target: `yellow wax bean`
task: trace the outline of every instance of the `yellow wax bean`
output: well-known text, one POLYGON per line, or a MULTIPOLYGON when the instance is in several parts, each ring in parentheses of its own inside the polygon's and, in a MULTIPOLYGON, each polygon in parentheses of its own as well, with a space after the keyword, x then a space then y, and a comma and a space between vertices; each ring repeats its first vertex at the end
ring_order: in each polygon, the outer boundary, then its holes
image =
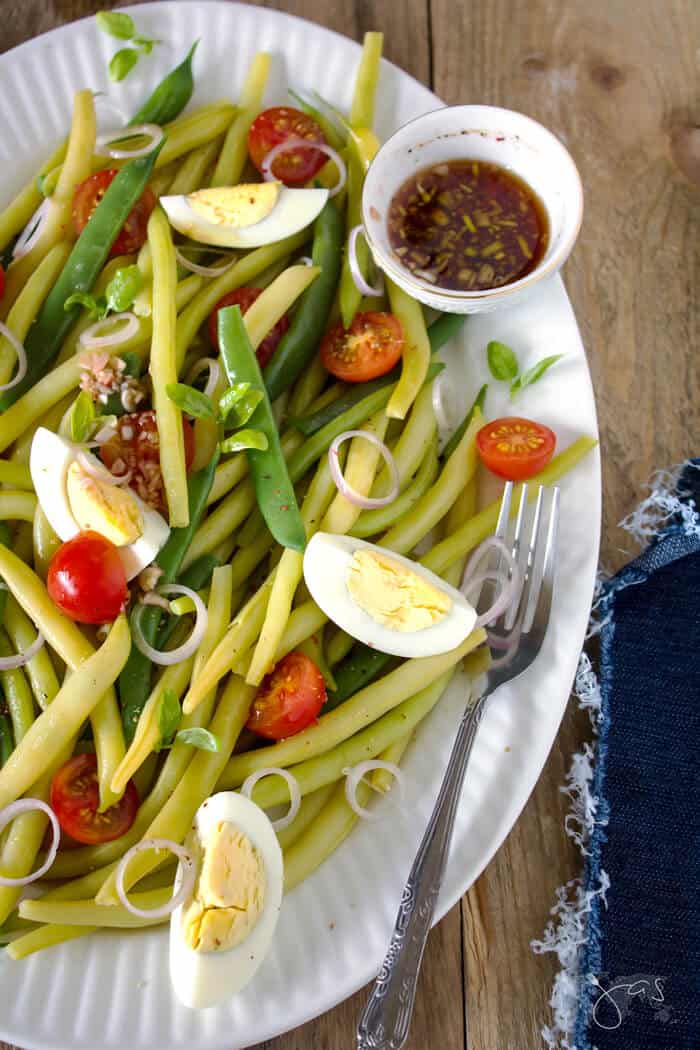
POLYGON ((316 278, 320 272, 320 267, 300 265, 290 267, 281 273, 263 292, 244 314, 244 322, 253 350, 257 349, 269 332, 305 290, 316 278))
POLYGON ((176 262, 169 221, 164 211, 158 206, 152 213, 148 223, 148 236, 153 262, 153 292, 152 335, 150 369, 153 391, 153 399, 159 436, 160 462, 168 508, 170 528, 186 526, 189 522, 187 480, 181 410, 167 395, 167 386, 177 383, 178 373, 175 355, 176 327, 176 312, 175 291, 177 280, 176 262))
POLYGON ((214 480, 207 501, 207 506, 217 502, 240 482, 248 474, 248 462, 244 453, 237 453, 227 460, 222 461, 216 468, 214 480))
MULTIPOLYGON (((307 601, 297 606, 291 611, 274 656, 273 663, 277 663, 288 653, 297 648, 308 638, 323 627, 327 620, 325 615, 313 601, 307 601)), ((250 665, 252 654, 247 653, 236 662, 232 668, 233 672, 242 676, 247 675, 250 665)))
POLYGON ((204 145, 188 153, 182 161, 169 190, 170 195, 187 195, 202 187, 205 183, 207 173, 216 159, 223 141, 221 137, 217 137, 204 145))
MULTIPOLYGON (((473 477, 464 488, 446 515, 444 521, 444 536, 450 536, 475 515, 476 511, 477 495, 476 477, 473 477)), ((455 560, 445 571, 441 576, 452 586, 459 587, 463 574, 466 557, 455 560)))
POLYGON ((0 415, 0 452, 4 451, 28 428, 41 416, 77 387, 80 379, 80 370, 78 360, 74 358, 55 368, 38 382, 0 415))
MULTIPOLYGON (((56 363, 61 364, 82 348, 79 342, 81 333, 95 322, 94 314, 87 308, 83 308, 77 320, 71 328, 64 340, 56 363)), ((134 264, 135 259, 134 255, 122 255, 108 261, 105 265, 96 281, 91 293, 96 298, 103 295, 108 285, 118 270, 134 264)))
POLYGON ((56 431, 65 413, 71 405, 74 399, 74 394, 72 392, 60 400, 43 414, 39 414, 35 420, 24 430, 19 438, 15 443, 10 456, 11 462, 20 463, 28 466, 32 441, 36 431, 40 426, 44 426, 48 429, 56 431))
POLYGON ((211 181, 211 186, 233 186, 239 183, 247 160, 247 138, 250 127, 261 108, 270 67, 271 55, 265 52, 256 54, 249 68, 238 102, 238 113, 229 128, 211 181))
MULTIPOLYGON (((40 709, 45 709, 59 691, 59 683, 47 646, 42 646, 36 654, 25 664, 23 669, 31 685, 34 696, 40 709)), ((36 628, 12 594, 8 595, 4 618, 4 625, 16 652, 25 652, 36 639, 36 628)))
POLYGON ((0 491, 0 520, 14 520, 32 522, 37 505, 37 498, 32 492, 4 489, 0 491))
POLYGON ((211 551, 231 534, 245 519, 256 504, 255 492, 252 483, 247 479, 242 482, 211 511, 196 531, 183 561, 182 568, 185 569, 203 554, 211 551))
POLYGON ((5 950, 8 957, 16 961, 25 958, 34 953, 45 949, 86 935, 95 931, 97 927, 70 926, 49 924, 51 925, 43 925, 8 944, 5 950))
MULTIPOLYGON (((122 904, 110 905, 100 905, 91 900, 44 901, 46 900, 23 900, 19 909, 20 916, 38 922, 43 922, 51 924, 114 928, 144 928, 169 922, 169 916, 162 916, 151 919, 140 917, 127 910, 122 904)), ((134 906, 146 911, 161 908, 172 897, 172 886, 134 894, 130 899, 134 906)))
POLYGON ((73 118, 66 156, 55 190, 50 201, 41 233, 32 248, 23 256, 12 263, 7 272, 5 289, 0 309, 4 318, 29 278, 54 245, 70 236, 73 232, 71 212, 75 187, 91 173, 91 159, 95 138, 95 120, 93 93, 88 89, 77 92, 74 97, 73 118))
POLYGON ((33 545, 34 567, 40 577, 45 581, 49 565, 54 555, 61 545, 61 541, 51 526, 40 505, 36 506, 33 522, 33 545))
POLYGON ((383 42, 383 33, 370 31, 365 33, 361 60, 357 71, 354 91, 350 114, 350 123, 353 128, 371 128, 373 124, 376 91, 379 76, 383 42))
POLYGON ((289 417, 293 419, 305 413, 320 394, 328 379, 328 375, 320 359, 320 355, 317 354, 301 375, 293 388, 288 407, 289 417))
POLYGON ((16 462, 5 460, 0 460, 0 484, 10 486, 15 489, 25 490, 29 492, 33 491, 33 484, 28 466, 20 462, 16 462))
POLYGON ((424 383, 430 362, 431 350, 422 305, 387 278, 387 288, 392 311, 401 323, 405 342, 402 357, 402 367, 401 376, 387 406, 387 415, 391 418, 404 419, 424 383))
MULTIPOLYGON (((46 297, 53 286, 67 259, 72 247, 68 241, 61 241, 52 247, 33 272, 29 275, 25 285, 18 294, 15 302, 7 315, 6 326, 22 344, 46 297)), ((15 350, 4 335, 0 340, 0 384, 6 384, 13 374, 17 358, 15 350)))
MULTIPOLYGON (((368 496, 373 484, 377 467, 382 460, 379 449, 372 443, 361 437, 356 437, 352 439, 343 474, 347 485, 362 496, 368 496)), ((321 531, 343 534, 349 531, 360 516, 362 508, 338 492, 330 506, 320 526, 321 531)), ((385 412, 381 411, 367 421, 361 429, 375 436, 381 441, 385 436, 388 420, 385 412)))
POLYGON ((99 650, 86 659, 70 676, 51 704, 33 723, 0 772, 0 809, 21 796, 52 762, 79 729, 83 722, 100 702, 101 697, 116 680, 128 657, 131 641, 126 617, 122 614, 114 623, 106 640, 99 650))
MULTIPOLYGON (((408 419, 396 444, 391 450, 397 469, 401 486, 416 473, 426 456, 433 440, 437 433, 437 426, 432 405, 432 384, 427 384, 421 390, 413 405, 408 419)), ((375 498, 385 496, 390 492, 391 482, 388 466, 384 465, 370 494, 375 498)))
POLYGON ((283 851, 288 850, 293 844, 314 821, 330 798, 335 785, 328 785, 303 797, 298 813, 291 823, 277 832, 278 841, 283 851))
MULTIPOLYGON (((347 802, 343 780, 334 789, 329 800, 316 818, 284 854, 284 885, 285 893, 289 892, 313 873, 340 845, 350 833, 359 818, 347 802)), ((359 805, 366 806, 372 795, 372 788, 362 780, 357 786, 356 798, 359 805)), ((15 944, 27 939, 31 935, 27 935, 15 944)))
MULTIPOLYGON (((24 229, 44 199, 42 194, 37 185, 37 178, 33 177, 29 183, 23 187, 11 202, 0 214, 0 249, 4 249, 12 239, 24 229)), ((65 158, 68 141, 64 141, 54 152, 40 170, 38 174, 41 178, 58 165, 62 163, 65 158)))

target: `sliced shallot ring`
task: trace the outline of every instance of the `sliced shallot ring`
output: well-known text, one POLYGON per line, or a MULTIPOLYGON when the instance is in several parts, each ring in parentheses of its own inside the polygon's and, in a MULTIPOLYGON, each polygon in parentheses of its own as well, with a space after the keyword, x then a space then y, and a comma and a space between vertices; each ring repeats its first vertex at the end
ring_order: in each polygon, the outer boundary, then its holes
POLYGON ((31 217, 15 244, 12 254, 13 261, 22 257, 30 251, 40 236, 47 218, 51 202, 49 198, 45 198, 44 200, 31 217))
POLYGON ((297 261, 298 265, 310 266, 314 265, 312 258, 308 256, 301 256, 297 261))
POLYGON ((123 475, 115 475, 102 464, 96 465, 82 450, 77 452, 76 459, 83 470, 92 477, 97 480, 118 485, 128 485, 133 475, 133 471, 128 471, 123 475))
POLYGON ((183 846, 171 840, 160 838, 142 839, 129 849, 121 859, 115 873, 115 886, 120 902, 130 913, 140 918, 152 919, 167 918, 189 896, 194 885, 196 875, 194 858, 183 846), (124 876, 129 862, 134 855, 146 849, 166 850, 172 853, 179 859, 182 876, 180 886, 167 903, 157 908, 146 910, 138 908, 129 901, 124 885, 124 876))
POLYGON ((301 803, 301 792, 299 784, 295 776, 286 769, 278 767, 267 767, 254 772, 246 779, 240 789, 240 793, 252 801, 252 792, 255 785, 259 780, 269 775, 279 775, 288 783, 290 798, 290 807, 288 812, 282 817, 272 822, 272 827, 276 832, 289 826, 298 814, 301 803))
POLYGON ((163 130, 158 124, 146 123, 131 127, 108 131, 97 136, 95 143, 95 154, 99 156, 105 156, 117 159, 132 159, 147 155, 161 143, 165 134, 163 130), (118 139, 120 140, 137 136, 150 136, 150 142, 143 146, 136 149, 120 148, 110 148, 109 144, 118 139))
POLYGON ((175 255, 177 260, 183 268, 201 276, 214 278, 222 275, 230 269, 234 265, 237 260, 235 258, 221 266, 213 267, 201 265, 194 262, 185 257, 179 249, 175 246, 175 255))
POLYGON ((26 665, 39 651, 45 645, 45 640, 42 633, 38 631, 35 640, 21 653, 5 657, 0 657, 0 671, 4 671, 15 670, 26 665))
POLYGON ((450 394, 454 389, 453 385, 448 384, 446 374, 442 373, 433 380, 431 391, 431 398, 434 415, 441 435, 454 429, 454 396, 452 396, 452 405, 450 405, 450 394))
POLYGON ((404 792, 403 774, 397 764, 377 759, 360 762, 353 767, 343 770, 345 777, 345 793, 348 803, 358 817, 372 821, 380 819, 382 813, 369 810, 359 804, 356 796, 357 788, 361 780, 370 772, 376 769, 386 770, 392 774, 402 800, 404 792))
POLYGON ((209 372, 209 376, 203 392, 209 398, 213 397, 220 378, 221 370, 219 362, 215 358, 209 357, 205 357, 197 361, 190 370, 187 377, 189 383, 192 384, 194 379, 203 371, 208 368, 209 372))
POLYGON ((160 666, 170 666, 181 662, 194 655, 199 648, 206 629, 208 616, 206 606, 197 592, 187 586, 172 583, 163 585, 155 589, 155 593, 160 595, 175 594, 187 595, 192 601, 195 607, 195 622, 189 638, 180 646, 172 650, 162 651, 153 648, 144 638, 140 626, 138 612, 132 619, 132 638, 137 648, 154 663, 160 666))
POLYGON ((357 239, 360 234, 364 235, 364 230, 363 225, 359 224, 351 230, 348 239, 348 261, 352 277, 356 287, 360 291, 362 295, 373 297, 382 295, 384 291, 384 281, 383 276, 379 273, 379 284, 375 286, 370 285, 365 279, 361 271, 357 257, 357 249, 356 245, 357 239))
POLYGON ((339 173, 338 183, 329 191, 329 198, 333 197, 339 193, 345 185, 347 177, 347 169, 344 161, 337 151, 325 143, 319 143, 299 137, 291 137, 273 147, 266 155, 260 168, 265 181, 280 181, 271 170, 274 162, 280 155, 301 148, 308 150, 312 149, 324 154, 335 163, 339 173))
POLYGON ((94 92, 93 95, 95 106, 101 106, 110 111, 119 119, 126 130, 129 118, 119 106, 104 92, 94 92))
POLYGON ((26 352, 24 346, 4 323, 0 322, 0 333, 10 344, 15 351, 17 356, 17 371, 13 378, 7 383, 0 386, 0 391, 4 391, 10 389, 22 381, 26 375, 28 366, 26 352))
POLYGON ((502 585, 497 597, 489 609, 477 617, 474 627, 479 628, 491 623, 510 607, 520 592, 521 581, 520 570, 510 550, 504 542, 492 535, 476 548, 465 568, 460 588, 465 597, 469 601, 469 592, 489 579, 502 585), (506 562, 506 571, 487 569, 477 575, 476 570, 490 550, 497 550, 506 562))
POLYGON ((24 797, 14 801, 0 811, 0 834, 11 821, 24 813, 38 811, 44 813, 49 819, 52 829, 52 841, 41 867, 27 876, 14 878, 0 875, 0 886, 15 887, 25 886, 39 879, 45 875, 53 864, 60 844, 61 832, 60 826, 57 816, 47 803, 41 799, 24 797))
POLYGON ((139 319, 130 311, 110 315, 97 321, 81 333, 79 341, 84 348, 93 350, 116 346, 126 341, 136 334, 139 328, 139 319), (114 326, 114 322, 127 321, 128 323, 112 332, 104 335, 94 334, 107 325, 114 326))
POLYGON ((400 482, 398 470, 393 455, 386 445, 375 435, 368 431, 358 430, 350 430, 342 433, 335 438, 328 449, 328 454, 331 476, 339 492, 350 502, 364 509, 372 509, 388 505, 396 499, 400 490, 400 482), (359 493, 347 483, 343 475, 339 460, 339 448, 345 441, 355 437, 363 438, 377 447, 386 464, 390 477, 391 485, 389 493, 383 497, 365 497, 359 493))

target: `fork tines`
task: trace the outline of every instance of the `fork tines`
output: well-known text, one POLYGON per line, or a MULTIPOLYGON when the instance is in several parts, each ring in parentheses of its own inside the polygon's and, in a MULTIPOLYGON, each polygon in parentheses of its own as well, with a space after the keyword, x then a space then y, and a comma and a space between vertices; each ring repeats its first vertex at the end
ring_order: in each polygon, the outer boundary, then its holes
MULTIPOLYGON (((548 510, 545 510, 545 488, 541 486, 531 493, 529 484, 525 483, 521 486, 519 497, 514 492, 513 482, 508 481, 504 489, 495 535, 509 547, 519 570, 519 589, 511 605, 502 618, 500 626, 505 634, 510 634, 517 625, 521 633, 529 633, 537 617, 548 616, 551 600, 560 498, 559 486, 552 489, 548 510), (528 529, 529 508, 528 504, 535 501, 528 529), (510 524, 514 516, 515 522, 511 538, 509 540, 510 524), (517 508, 512 505, 517 501, 517 508)), ((499 556, 499 566, 503 559, 499 556)))

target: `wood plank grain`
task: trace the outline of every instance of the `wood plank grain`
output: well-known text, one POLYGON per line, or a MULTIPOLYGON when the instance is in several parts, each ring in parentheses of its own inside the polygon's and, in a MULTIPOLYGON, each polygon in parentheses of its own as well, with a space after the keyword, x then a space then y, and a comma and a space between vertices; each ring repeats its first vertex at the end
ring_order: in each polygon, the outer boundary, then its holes
MULTIPOLYGON (((511 0, 455 5, 448 0, 433 0, 434 88, 447 102, 479 101, 525 111, 548 126, 568 145, 581 171, 587 201, 583 230, 564 273, 589 356, 597 396, 603 455, 604 513, 601 560, 613 570, 634 554, 634 545, 616 524, 634 506, 651 471, 696 454, 700 423, 700 370, 696 353, 700 264, 696 249, 700 227, 700 150, 697 114, 691 110, 697 85, 696 44, 700 36, 700 8, 692 1, 668 3, 591 0, 587 3, 511 0)), ((464 915, 468 1044, 471 1050, 529 1050, 542 1045, 539 1031, 555 967, 552 957, 532 956, 527 942, 541 933, 557 886, 580 872, 580 859, 560 831, 567 803, 559 790, 571 754, 587 731, 586 723, 570 709, 536 790, 510 836, 467 899, 464 915), (487 952, 483 948, 483 922, 488 928, 487 952), (474 929, 474 912, 482 922, 474 929)))

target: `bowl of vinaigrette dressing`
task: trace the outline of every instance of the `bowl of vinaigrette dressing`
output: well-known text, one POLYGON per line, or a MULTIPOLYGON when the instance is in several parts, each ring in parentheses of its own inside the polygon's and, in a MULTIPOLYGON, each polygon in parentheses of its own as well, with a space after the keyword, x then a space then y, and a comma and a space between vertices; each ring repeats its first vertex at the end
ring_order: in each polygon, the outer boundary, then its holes
POLYGON ((578 170, 567 150, 553 134, 530 118, 515 112, 490 106, 456 106, 433 111, 403 126, 380 148, 366 176, 362 202, 364 232, 375 262, 389 278, 418 300, 441 311, 461 313, 487 312, 520 300, 539 281, 557 272, 569 255, 579 231, 584 203, 578 170))

